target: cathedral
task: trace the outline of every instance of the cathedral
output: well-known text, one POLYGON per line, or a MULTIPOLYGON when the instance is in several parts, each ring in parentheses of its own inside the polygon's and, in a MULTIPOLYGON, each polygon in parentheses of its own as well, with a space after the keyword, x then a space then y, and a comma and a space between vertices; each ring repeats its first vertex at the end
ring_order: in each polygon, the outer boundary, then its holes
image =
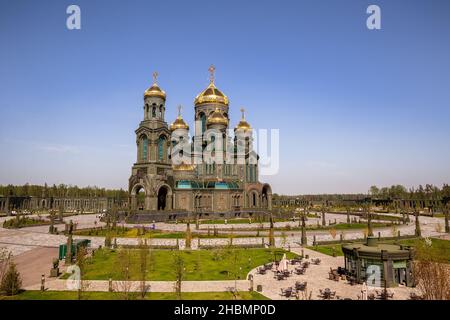
POLYGON ((244 109, 240 109, 243 117, 231 131, 229 118, 230 106, 228 97, 216 87, 214 74, 215 68, 210 66, 210 84, 194 98, 195 114, 193 136, 190 136, 190 128, 181 115, 181 105, 178 109, 178 117, 169 125, 165 118, 166 104, 166 94, 157 83, 157 73, 153 73, 153 83, 144 93, 144 117, 136 131, 137 156, 129 181, 129 193, 131 209, 134 213, 153 214, 160 217, 171 216, 175 213, 227 216, 238 216, 242 213, 246 214, 271 210, 272 204, 272 193, 270 185, 259 181, 258 168, 258 156, 253 149, 253 130, 245 118, 244 109))

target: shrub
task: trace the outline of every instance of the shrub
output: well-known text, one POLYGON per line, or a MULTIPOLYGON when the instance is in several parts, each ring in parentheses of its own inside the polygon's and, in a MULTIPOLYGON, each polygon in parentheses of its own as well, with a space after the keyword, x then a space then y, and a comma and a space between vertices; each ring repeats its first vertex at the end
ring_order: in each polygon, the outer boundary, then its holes
POLYGON ((1 280, 0 287, 0 292, 7 296, 10 296, 18 294, 20 290, 22 285, 22 281, 19 272, 18 272, 15 264, 11 261, 9 261, 8 264, 8 268, 1 280))

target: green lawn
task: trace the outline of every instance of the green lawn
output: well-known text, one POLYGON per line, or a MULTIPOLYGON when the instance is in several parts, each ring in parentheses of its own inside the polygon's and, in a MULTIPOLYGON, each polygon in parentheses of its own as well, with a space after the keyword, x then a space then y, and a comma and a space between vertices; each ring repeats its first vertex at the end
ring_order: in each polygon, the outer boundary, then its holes
MULTIPOLYGON (((151 239, 149 238, 160 239, 183 239, 186 237, 186 233, 183 231, 172 232, 159 230, 147 230, 143 235, 138 233, 138 228, 121 228, 121 227, 114 230, 109 231, 109 235, 114 238, 144 238, 151 239)), ((234 238, 245 237, 251 237, 256 235, 245 235, 233 234, 221 231, 217 236, 213 235, 214 230, 210 227, 210 234, 206 233, 196 233, 194 228, 191 228, 192 238, 202 238, 206 239, 211 238, 228 238, 231 234, 234 238)), ((96 229, 80 230, 74 232, 75 235, 86 236, 94 236, 105 237, 108 233, 107 229, 103 228, 96 229)))
MULTIPOLYGON (((77 292, 69 291, 47 291, 43 292, 39 291, 24 291, 18 295, 10 297, 0 297, 0 300, 4 299, 5 300, 78 300, 77 292)), ((234 296, 229 292, 186 292, 181 295, 182 300, 233 300, 234 296)), ((123 293, 109 292, 86 292, 82 294, 82 300, 123 300, 125 298, 123 293)), ((165 292, 151 292, 146 294, 145 300, 177 300, 175 293, 165 292)), ((238 292, 237 299, 244 300, 270 300, 257 292, 238 292)), ((129 299, 141 299, 140 293, 129 293, 129 299)))
POLYGON ((313 246, 307 247, 310 249, 327 255, 332 256, 333 254, 333 248, 335 248, 336 256, 343 256, 342 248, 340 244, 335 244, 337 245, 327 245, 313 246))
MULTIPOLYGON (((280 260, 283 254, 286 253, 288 258, 292 258, 297 255, 280 249, 273 250, 269 249, 226 249, 182 251, 162 250, 151 250, 151 256, 148 257, 147 278, 149 280, 172 281, 176 279, 173 262, 175 254, 180 254, 184 262, 185 270, 185 276, 184 280, 233 280, 236 273, 238 279, 245 279, 249 271, 254 268, 274 260, 274 253, 276 253, 276 259, 280 260)), ((88 280, 107 280, 111 278, 114 280, 123 280, 123 262, 119 257, 118 251, 104 249, 102 250, 97 250, 93 259, 87 262, 84 278, 88 280)), ((130 249, 130 280, 139 280, 140 275, 139 270, 140 265, 139 260, 139 251, 135 249, 130 249)))
MULTIPOLYGON (((450 240, 431 238, 432 243, 428 250, 432 250, 437 254, 439 255, 449 263, 450 263, 450 240)), ((398 242, 403 245, 414 246, 424 245, 426 240, 422 239, 405 239, 398 242)))
POLYGON ((50 225, 50 221, 42 219, 36 218, 32 218, 24 216, 16 218, 3 221, 3 228, 7 228, 10 229, 27 227, 36 226, 50 225))
MULTIPOLYGON (((432 250, 450 263, 450 241, 448 240, 439 239, 431 238, 432 244, 429 248, 429 250, 432 250)), ((333 247, 335 247, 337 256, 343 256, 341 244, 332 245, 327 245, 311 246, 307 248, 325 254, 332 256, 333 251, 333 247)), ((398 241, 392 240, 387 241, 381 240, 380 243, 398 243, 402 245, 413 246, 424 245, 425 240, 421 238, 420 239, 416 238, 417 239, 406 239, 398 241)))

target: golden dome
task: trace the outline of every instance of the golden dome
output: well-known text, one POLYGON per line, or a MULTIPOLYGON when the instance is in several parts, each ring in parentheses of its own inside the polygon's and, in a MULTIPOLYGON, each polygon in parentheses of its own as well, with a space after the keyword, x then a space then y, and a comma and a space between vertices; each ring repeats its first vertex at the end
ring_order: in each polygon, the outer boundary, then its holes
POLYGON ((173 131, 177 130, 178 129, 182 129, 189 130, 189 126, 188 125, 183 119, 181 115, 181 106, 178 107, 179 110, 177 119, 170 125, 170 130, 173 131))
POLYGON ((237 130, 241 129, 245 131, 250 130, 252 129, 249 123, 245 120, 245 116, 244 114, 245 110, 242 108, 241 107, 242 116, 241 120, 235 128, 235 130, 237 130))
POLYGON ((195 165, 193 164, 187 164, 183 162, 177 165, 172 165, 173 170, 176 171, 193 171, 195 169, 195 165))
POLYGON ((210 83, 206 89, 196 96, 195 100, 194 101, 195 106, 198 106, 204 104, 213 103, 217 103, 222 104, 228 106, 229 102, 228 97, 224 94, 218 89, 216 87, 214 83, 214 73, 215 69, 213 65, 208 69, 210 72, 210 83))
POLYGON ((207 118, 207 122, 205 123, 208 125, 216 124, 228 126, 228 120, 220 111, 218 107, 216 107, 215 111, 207 118))
POLYGON ((157 78, 158 74, 159 73, 155 72, 153 74, 153 82, 152 86, 147 89, 144 93, 144 98, 147 97, 159 97, 165 100, 166 98, 166 94, 157 84, 157 78))

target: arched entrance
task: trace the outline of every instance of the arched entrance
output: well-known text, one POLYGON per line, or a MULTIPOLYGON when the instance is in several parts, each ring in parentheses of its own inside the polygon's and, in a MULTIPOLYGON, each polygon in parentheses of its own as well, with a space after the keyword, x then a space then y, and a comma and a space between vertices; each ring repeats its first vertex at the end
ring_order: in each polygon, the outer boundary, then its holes
POLYGON ((261 205, 264 209, 265 208, 271 209, 272 193, 270 185, 266 184, 265 184, 262 189, 261 196, 261 205))
POLYGON ((161 186, 158 191, 157 200, 157 210, 165 210, 167 206, 167 202, 168 188, 165 186, 161 186))
POLYGON ((257 191, 255 190, 253 190, 249 192, 248 197, 248 205, 250 208, 254 208, 259 207, 259 195, 257 191))
POLYGON ((144 210, 145 208, 145 197, 146 197, 144 188, 143 187, 139 187, 136 191, 136 198, 137 210, 144 210))
POLYGON ((147 198, 146 191, 143 185, 139 184, 137 184, 132 188, 131 193, 131 206, 132 210, 148 210, 146 198, 147 198))

